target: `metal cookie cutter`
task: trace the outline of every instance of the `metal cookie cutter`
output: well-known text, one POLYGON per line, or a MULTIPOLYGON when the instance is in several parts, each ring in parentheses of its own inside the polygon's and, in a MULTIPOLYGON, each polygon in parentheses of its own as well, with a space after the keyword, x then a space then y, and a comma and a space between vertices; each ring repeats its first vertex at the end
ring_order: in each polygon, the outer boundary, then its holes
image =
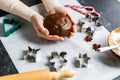
POLYGON ((80 20, 78 20, 78 24, 77 24, 79 27, 79 31, 82 32, 83 30, 82 31, 83 28, 83 24, 84 26, 85 22, 83 22, 80 20))
POLYGON ((75 59, 75 67, 81 68, 79 67, 83 68, 86 68, 88 66, 88 62, 90 59, 91 58, 87 56, 87 52, 86 54, 79 54, 79 57, 75 59))
POLYGON ((85 38, 85 41, 89 42, 94 39, 93 38, 93 37, 95 33, 96 30, 97 32, 98 28, 100 29, 101 24, 98 22, 97 22, 95 27, 93 31, 91 28, 92 27, 84 28, 85 32, 87 35, 85 38))
POLYGON ((64 52, 61 52, 59 56, 58 52, 55 51, 51 53, 51 58, 49 60, 49 65, 50 71, 57 71, 62 68, 62 67, 66 65, 67 61, 67 59, 65 59, 65 55, 68 53, 64 52))
POLYGON ((93 32, 91 28, 92 27, 88 27, 88 29, 87 27, 85 32, 88 34, 86 35, 93 36, 93 32))
POLYGON ((5 37, 9 36, 9 35, 20 28, 21 26, 20 22, 16 20, 13 18, 9 19, 3 19, 3 23, 2 26, 5 37))
POLYGON ((37 52, 41 49, 35 49, 33 48, 32 50, 32 48, 28 46, 28 52, 25 56, 24 54, 24 59, 28 60, 30 62, 36 62, 36 56, 37 52))

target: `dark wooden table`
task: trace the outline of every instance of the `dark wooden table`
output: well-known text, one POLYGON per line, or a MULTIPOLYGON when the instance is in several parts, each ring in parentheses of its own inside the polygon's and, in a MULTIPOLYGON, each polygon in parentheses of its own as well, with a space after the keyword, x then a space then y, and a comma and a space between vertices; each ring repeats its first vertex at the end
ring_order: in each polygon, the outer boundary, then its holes
POLYGON ((88 5, 93 6, 96 10, 97 11, 101 14, 101 17, 100 22, 104 23, 103 24, 106 28, 107 29, 110 31, 111 31, 116 28, 119 27, 120 27, 120 2, 119 2, 116 0, 77 0, 83 5, 88 5))

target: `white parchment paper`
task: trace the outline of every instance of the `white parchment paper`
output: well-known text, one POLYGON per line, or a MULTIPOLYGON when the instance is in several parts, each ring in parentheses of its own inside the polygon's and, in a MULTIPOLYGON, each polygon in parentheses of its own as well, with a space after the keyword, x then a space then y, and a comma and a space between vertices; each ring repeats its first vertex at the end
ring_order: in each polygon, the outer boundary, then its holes
MULTIPOLYGON (((67 56, 66 57, 68 61, 68 62, 65 68, 71 68, 77 71, 77 73, 74 77, 67 79, 62 79, 65 80, 111 80, 119 75, 120 75, 120 60, 115 57, 111 51, 107 51, 102 53, 99 53, 92 49, 92 44, 97 43, 101 44, 103 46, 107 46, 107 40, 109 33, 103 26, 102 29, 98 31, 96 31, 92 41, 90 42, 83 41, 86 35, 87 34, 83 33, 77 32, 74 37, 73 37, 70 39, 65 39, 65 41, 61 41, 53 42, 55 41, 50 41, 37 37, 36 33, 33 28, 31 24, 22 19, 12 15, 7 15, 9 16, 1 17, 0 20, 1 24, 3 19, 3 18, 10 17, 14 17, 19 20, 21 20, 22 26, 19 30, 10 35, 11 36, 1 38, 2 41, 5 47, 17 69, 20 73, 30 71, 37 70, 45 68, 49 68, 48 67, 46 64, 48 63, 48 61, 47 57, 51 55, 50 53, 53 51, 59 51, 57 52, 65 51, 67 52, 67 56), (31 63, 25 60, 22 60, 23 53, 27 50, 28 50, 28 46, 30 46, 33 48, 40 48, 42 49, 38 52, 37 61, 36 63, 31 63), (78 57, 79 53, 83 53, 81 54, 87 53, 90 58, 91 56, 91 59, 89 63, 87 68, 76 68, 73 63, 75 58, 78 57)), ((85 16, 69 8, 67 8, 72 16, 76 22, 77 24, 78 20, 79 19, 83 19, 84 17, 85 16)), ((42 14, 47 15, 47 14, 42 4, 37 5, 30 8, 42 14)), ((79 5, 79 3, 75 0, 60 0, 63 5, 66 4, 75 4, 79 5)), ((84 25, 85 27, 92 26, 94 27, 94 23, 89 21, 85 19, 86 24, 84 25)))

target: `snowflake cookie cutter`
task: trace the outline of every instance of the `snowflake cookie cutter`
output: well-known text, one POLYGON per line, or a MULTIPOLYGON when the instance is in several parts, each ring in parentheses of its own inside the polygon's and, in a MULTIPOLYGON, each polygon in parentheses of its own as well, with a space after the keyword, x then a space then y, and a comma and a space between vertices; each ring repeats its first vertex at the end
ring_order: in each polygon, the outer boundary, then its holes
POLYGON ((75 66, 75 67, 80 68, 86 68, 88 65, 88 63, 91 58, 87 56, 87 53, 83 54, 79 54, 79 58, 78 56, 75 60, 75 64, 74 62, 75 66))
POLYGON ((57 53, 59 52, 53 51, 55 52, 51 52, 51 56, 49 60, 49 67, 50 71, 57 71, 63 67, 67 64, 67 59, 65 59, 65 56, 68 54, 65 52, 60 52, 60 54, 57 53))
POLYGON ((36 56, 37 52, 41 49, 36 49, 32 48, 29 46, 28 45, 28 50, 26 55, 24 55, 24 59, 30 62, 36 62, 36 56))
POLYGON ((11 34, 16 31, 21 27, 21 23, 13 18, 9 18, 11 19, 3 19, 2 27, 4 34, 5 37, 9 36, 11 34), (12 25, 12 27, 7 26, 7 24, 10 25, 12 25))

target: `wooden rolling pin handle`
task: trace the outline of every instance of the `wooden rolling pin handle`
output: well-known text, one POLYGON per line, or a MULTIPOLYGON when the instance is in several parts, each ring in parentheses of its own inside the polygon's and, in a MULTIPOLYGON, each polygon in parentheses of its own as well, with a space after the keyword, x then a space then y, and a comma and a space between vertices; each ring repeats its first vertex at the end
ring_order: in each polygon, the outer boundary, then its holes
POLYGON ((70 70, 66 70, 62 72, 50 72, 49 69, 44 69, 40 70, 28 72, 17 74, 10 75, 6 76, 2 76, 1 75, 0 80, 56 80, 60 78, 68 78, 74 76, 75 72, 76 71, 70 70))
POLYGON ((77 72, 71 69, 69 69, 61 72, 51 72, 51 80, 56 80, 60 78, 68 78, 73 77, 76 73, 77 72))
POLYGON ((2 76, 1 75, 0 80, 50 80, 50 73, 49 69, 43 69, 41 70, 40 70, 28 72, 16 74, 6 76, 2 76))

